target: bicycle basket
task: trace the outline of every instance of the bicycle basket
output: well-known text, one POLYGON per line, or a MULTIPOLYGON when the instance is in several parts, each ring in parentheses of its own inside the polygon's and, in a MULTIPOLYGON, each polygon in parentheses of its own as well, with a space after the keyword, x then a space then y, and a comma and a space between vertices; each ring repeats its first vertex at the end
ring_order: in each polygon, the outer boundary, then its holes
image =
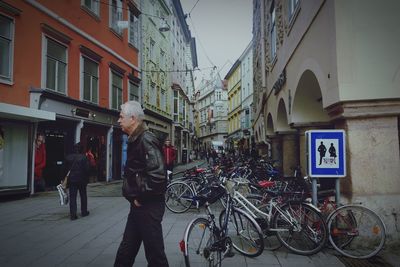
MULTIPOLYGON (((225 189, 218 185, 214 185, 207 188, 208 189, 204 192, 201 192, 202 198, 210 204, 212 204, 219 200, 224 194, 225 193, 225 189)), ((201 205, 205 203, 200 203, 201 205)))

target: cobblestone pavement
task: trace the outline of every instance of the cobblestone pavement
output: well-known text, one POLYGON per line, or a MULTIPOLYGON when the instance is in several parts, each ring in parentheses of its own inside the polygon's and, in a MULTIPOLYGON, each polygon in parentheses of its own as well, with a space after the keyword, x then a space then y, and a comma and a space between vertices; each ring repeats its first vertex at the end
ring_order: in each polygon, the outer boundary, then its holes
MULTIPOLYGON (((27 266, 38 266, 42 267, 51 266, 112 266, 115 258, 116 251, 121 240, 130 204, 121 195, 121 181, 117 181, 109 183, 95 183, 88 186, 90 216, 73 221, 69 220, 69 206, 60 206, 56 192, 45 192, 29 198, 4 202, 0 203, 0 266, 4 267, 27 266)), ((343 264, 334 254, 332 250, 327 248, 315 255, 307 257, 293 254, 282 248, 274 252, 266 251, 260 256, 256 258, 246 258, 237 253, 233 257, 223 261, 223 266, 283 266, 287 267, 316 266, 332 267, 337 266, 352 266, 343 264)), ((193 209, 183 214, 176 214, 166 211, 163 222, 163 229, 166 252, 171 267, 184 266, 184 260, 177 243, 182 239, 184 230, 189 221, 198 216, 202 215, 205 211, 193 209)), ((395 266, 400 266, 399 249, 383 251, 385 260, 395 266)), ((141 248, 134 266, 147 266, 143 250, 141 248)), ((174 171, 178 172, 188 167, 201 164, 201 162, 195 162, 188 166, 177 166, 174 171)), ((368 265, 372 266, 391 266, 389 265, 368 265)), ((367 266, 365 265, 352 265, 356 266, 367 266)))

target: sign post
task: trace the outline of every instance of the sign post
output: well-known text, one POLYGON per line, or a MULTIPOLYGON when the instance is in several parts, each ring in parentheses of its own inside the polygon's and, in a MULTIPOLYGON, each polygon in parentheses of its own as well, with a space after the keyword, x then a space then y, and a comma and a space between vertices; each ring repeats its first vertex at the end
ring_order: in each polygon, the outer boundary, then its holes
MULTIPOLYGON (((346 176, 345 140, 345 134, 344 130, 312 130, 306 131, 307 153, 308 174, 312 179, 312 192, 313 204, 317 205, 317 178, 340 178, 346 176)), ((336 179, 335 187, 336 195, 336 202, 338 203, 340 199, 340 180, 336 179)))

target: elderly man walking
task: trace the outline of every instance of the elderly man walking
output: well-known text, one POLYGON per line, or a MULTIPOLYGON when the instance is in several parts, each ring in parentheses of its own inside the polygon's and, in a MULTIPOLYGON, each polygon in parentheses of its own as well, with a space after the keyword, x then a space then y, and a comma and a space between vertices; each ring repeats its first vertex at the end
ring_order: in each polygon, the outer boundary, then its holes
POLYGON ((122 241, 118 249, 115 261, 114 266, 133 266, 137 254, 143 241, 146 258, 150 267, 161 267, 168 266, 168 262, 165 254, 161 222, 165 211, 165 201, 164 196, 166 189, 167 182, 166 175, 164 168, 163 157, 161 145, 155 135, 149 131, 144 121, 144 113, 139 102, 133 101, 129 101, 122 105, 120 115, 118 121, 123 131, 129 135, 128 139, 127 158, 124 171, 123 196, 129 201, 131 205, 122 241))

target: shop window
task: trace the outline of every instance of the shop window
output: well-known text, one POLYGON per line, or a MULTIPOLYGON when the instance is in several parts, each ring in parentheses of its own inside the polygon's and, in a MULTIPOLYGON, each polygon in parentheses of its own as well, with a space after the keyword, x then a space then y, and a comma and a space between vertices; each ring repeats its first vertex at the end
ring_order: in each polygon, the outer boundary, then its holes
POLYGON ((0 81, 4 81, 7 82, 12 81, 12 73, 13 51, 13 40, 14 24, 13 20, 4 16, 0 15, 0 81))
POLYGON ((60 93, 65 94, 66 92, 66 86, 67 78, 66 80, 67 72, 67 47, 52 39, 45 37, 45 54, 46 60, 45 83, 45 87, 60 93))
POLYGON ((99 74, 98 67, 99 69, 98 63, 91 60, 85 57, 82 57, 83 71, 82 70, 83 88, 83 100, 98 104, 98 90, 99 86, 98 82, 99 78, 98 72, 99 74))
POLYGON ((122 106, 122 90, 123 92, 122 83, 123 78, 115 72, 112 71, 111 74, 111 109, 112 109, 118 110, 121 104, 122 106))
POLYGON ((0 190, 13 188, 17 189, 28 188, 28 164, 29 130, 27 125, 12 123, 1 123, 0 126, 0 190))

